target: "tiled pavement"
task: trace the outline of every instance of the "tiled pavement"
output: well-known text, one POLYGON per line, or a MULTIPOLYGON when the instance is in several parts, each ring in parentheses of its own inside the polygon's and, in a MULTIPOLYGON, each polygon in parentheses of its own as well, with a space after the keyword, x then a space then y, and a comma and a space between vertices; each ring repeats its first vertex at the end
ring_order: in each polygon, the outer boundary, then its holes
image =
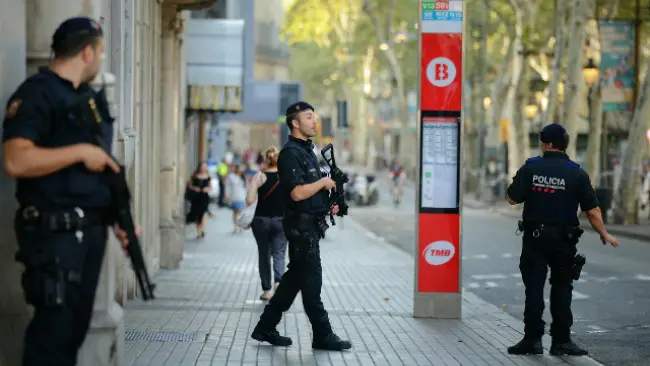
POLYGON ((294 345, 287 348, 273 348, 250 339, 249 335, 263 308, 263 303, 257 299, 261 292, 256 265, 256 246, 251 233, 230 234, 230 213, 219 209, 203 241, 187 240, 185 257, 179 270, 163 270, 156 275, 157 299, 148 305, 136 299, 126 304, 126 365, 448 365, 551 365, 558 364, 593 365, 598 363, 588 358, 558 358, 547 355, 524 357, 507 355, 504 348, 520 339, 522 326, 517 320, 466 291, 464 295, 462 320, 416 319, 412 317, 413 262, 411 256, 387 243, 377 241, 366 231, 348 218, 330 230, 322 245, 324 276, 323 299, 334 328, 340 336, 353 341, 353 349, 346 352, 312 351, 311 346, 310 327, 299 300, 284 316, 278 330, 294 339, 294 345))

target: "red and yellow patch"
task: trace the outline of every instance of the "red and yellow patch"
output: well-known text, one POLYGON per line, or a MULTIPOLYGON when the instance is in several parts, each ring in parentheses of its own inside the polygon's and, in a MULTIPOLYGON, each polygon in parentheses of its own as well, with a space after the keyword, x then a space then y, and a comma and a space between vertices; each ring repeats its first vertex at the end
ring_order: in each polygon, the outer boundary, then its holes
POLYGON ((14 99, 9 105, 9 106, 6 113, 6 118, 12 118, 16 115, 19 108, 23 100, 19 99, 14 99))

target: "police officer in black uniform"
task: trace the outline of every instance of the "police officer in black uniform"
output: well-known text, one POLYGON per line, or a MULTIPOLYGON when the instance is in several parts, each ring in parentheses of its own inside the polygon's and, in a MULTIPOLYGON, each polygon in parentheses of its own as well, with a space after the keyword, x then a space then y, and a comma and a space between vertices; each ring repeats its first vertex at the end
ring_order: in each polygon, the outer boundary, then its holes
MULTIPOLYGON (((320 167, 310 138, 316 135, 317 119, 312 106, 304 102, 297 102, 286 109, 286 121, 292 134, 278 156, 278 171, 282 189, 286 192, 288 202, 283 222, 284 233, 289 243, 289 259, 288 270, 283 276, 275 293, 266 307, 251 336, 255 340, 281 346, 288 346, 292 344, 292 339, 280 335, 276 328, 280 321, 283 312, 289 310, 298 292, 302 293, 303 304, 313 330, 312 348, 326 350, 343 350, 351 348, 351 342, 341 339, 333 333, 328 316, 321 299, 322 275, 319 241, 324 235, 327 210, 328 191, 335 188, 335 182, 327 177, 321 177, 320 167)), ((335 206, 333 214, 338 212, 335 206)))
MULTIPOLYGON (((103 182, 102 173, 106 167, 119 172, 119 166, 101 149, 93 144, 96 131, 102 131, 108 147, 112 139, 111 116, 104 116, 99 127, 86 125, 79 116, 67 107, 76 103, 82 95, 101 96, 106 94, 94 92, 88 84, 100 71, 100 58, 103 51, 103 32, 99 23, 87 18, 72 18, 63 22, 54 33, 51 47, 55 58, 51 64, 23 82, 9 100, 3 126, 4 169, 11 176, 17 178, 16 197, 20 205, 15 218, 15 230, 19 246, 16 258, 25 265, 22 281, 26 301, 34 307, 34 314, 25 332, 23 362, 27 366, 71 366, 76 364, 77 353, 83 342, 90 324, 96 290, 102 264, 110 219, 106 209, 111 201, 109 187, 103 182)), ((115 227, 116 234, 126 246, 125 233, 115 227)))
POLYGON ((507 199, 510 204, 524 203, 523 218, 519 226, 523 233, 523 243, 520 261, 520 267, 526 295, 524 315, 525 333, 523 340, 508 349, 509 354, 543 354, 542 341, 545 324, 542 318, 544 307, 544 286, 547 275, 547 268, 550 267, 550 309, 553 321, 550 331, 552 338, 550 355, 586 355, 587 351, 574 343, 570 337, 570 329, 573 323, 571 308, 573 273, 575 269, 578 238, 582 233, 577 215, 578 207, 585 213, 593 228, 600 234, 602 243, 618 247, 618 241, 606 231, 596 197, 588 175, 579 165, 569 159, 565 152, 569 142, 569 137, 565 129, 560 124, 550 124, 541 130, 540 139, 543 156, 529 159, 517 172, 507 191, 507 199))

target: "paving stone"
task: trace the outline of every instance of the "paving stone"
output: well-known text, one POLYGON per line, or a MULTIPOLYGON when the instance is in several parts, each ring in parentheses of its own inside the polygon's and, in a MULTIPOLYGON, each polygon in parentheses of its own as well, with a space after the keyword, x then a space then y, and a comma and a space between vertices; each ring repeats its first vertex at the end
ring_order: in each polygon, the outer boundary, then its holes
POLYGON ((219 210, 209 223, 206 238, 200 241, 193 239, 194 233, 188 230, 185 256, 178 270, 162 270, 156 274, 157 300, 147 303, 134 299, 126 304, 125 326, 131 337, 126 342, 126 365, 143 366, 178 365, 186 366, 231 365, 437 365, 554 365, 558 364, 595 365, 599 364, 589 358, 525 357, 507 355, 505 348, 521 340, 523 327, 521 323, 496 307, 483 301, 470 292, 463 292, 462 320, 414 319, 411 314, 413 299, 413 258, 389 244, 376 240, 351 219, 330 229, 321 244, 324 273, 323 300, 336 333, 353 342, 353 349, 346 352, 328 352, 311 350, 311 327, 298 298, 278 327, 280 332, 293 338, 294 344, 287 348, 276 348, 251 340, 250 334, 266 304, 258 299, 261 291, 257 269, 257 248, 250 231, 231 235, 230 211, 219 210), (149 333, 172 334, 168 337, 133 337, 149 333))

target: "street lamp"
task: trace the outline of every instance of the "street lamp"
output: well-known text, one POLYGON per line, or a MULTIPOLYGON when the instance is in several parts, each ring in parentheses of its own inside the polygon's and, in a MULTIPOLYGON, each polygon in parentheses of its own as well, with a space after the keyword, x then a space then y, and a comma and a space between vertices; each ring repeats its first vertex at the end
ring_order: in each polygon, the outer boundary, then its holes
POLYGON ((489 97, 485 97, 483 100, 483 105, 486 110, 490 108, 491 104, 491 98, 489 97))
POLYGON ((587 85, 591 88, 599 78, 599 71, 598 67, 594 63, 593 59, 589 58, 587 65, 583 68, 583 73, 584 79, 587 85))
POLYGON ((533 119, 536 117, 538 110, 538 106, 535 104, 530 104, 525 107, 525 112, 528 118, 532 120, 533 119))

